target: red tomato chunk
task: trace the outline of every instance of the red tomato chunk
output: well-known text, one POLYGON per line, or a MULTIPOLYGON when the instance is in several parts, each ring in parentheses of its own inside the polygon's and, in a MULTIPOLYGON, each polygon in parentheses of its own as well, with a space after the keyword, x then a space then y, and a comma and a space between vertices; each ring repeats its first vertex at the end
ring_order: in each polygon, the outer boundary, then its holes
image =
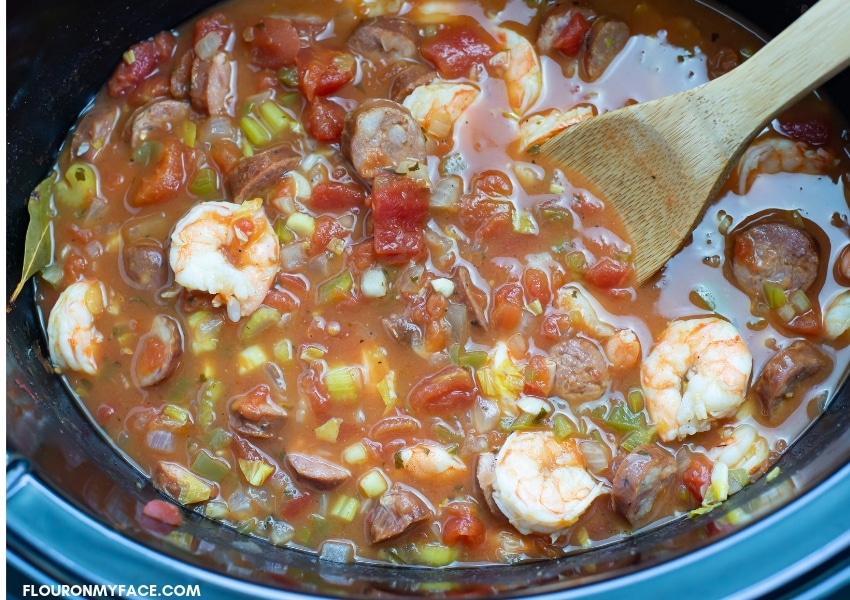
POLYGON ((465 410, 471 405, 474 399, 475 383, 471 373, 462 367, 452 366, 424 378, 410 391, 408 401, 413 411, 434 414, 465 410))
POLYGON ((253 62, 260 67, 276 69, 294 65, 301 45, 297 30, 288 19, 265 18, 255 25, 247 28, 243 34, 243 38, 250 44, 253 62))
POLYGON ((420 257, 424 251, 423 226, 429 203, 429 194, 427 189, 411 178, 402 176, 386 175, 375 178, 371 195, 373 215, 375 255, 385 263, 397 264, 420 257))
POLYGON ((581 48, 587 33, 592 27, 583 14, 577 12, 572 16, 567 24, 553 43, 553 47, 558 49, 568 56, 573 57, 577 55, 581 48))
POLYGON ((422 56, 433 63, 444 78, 451 79, 468 76, 473 68, 477 66, 484 66, 494 54, 493 47, 494 43, 491 37, 481 30, 467 25, 460 26, 449 26, 440 30, 432 37, 423 42, 421 48, 422 56))
POLYGON ((341 105, 323 98, 315 98, 313 102, 307 104, 303 116, 307 132, 315 139, 321 141, 338 141, 343 131, 346 111, 341 105))
POLYGON ((346 52, 322 48, 304 48, 299 51, 296 59, 299 81, 299 88, 309 103, 313 102, 317 96, 324 96, 337 91, 353 79, 356 72, 356 64, 353 56, 346 52))

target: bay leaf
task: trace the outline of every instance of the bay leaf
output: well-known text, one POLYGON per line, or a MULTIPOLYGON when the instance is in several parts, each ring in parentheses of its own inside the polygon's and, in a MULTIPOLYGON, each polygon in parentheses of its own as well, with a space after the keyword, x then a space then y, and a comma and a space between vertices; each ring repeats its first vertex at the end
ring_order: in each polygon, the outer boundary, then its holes
POLYGON ((55 176, 52 174, 39 184, 31 194, 27 203, 27 207, 30 219, 25 236, 24 259, 21 279, 8 302, 13 303, 29 279, 52 261, 53 253, 53 240, 51 230, 52 219, 55 214, 51 204, 55 176))

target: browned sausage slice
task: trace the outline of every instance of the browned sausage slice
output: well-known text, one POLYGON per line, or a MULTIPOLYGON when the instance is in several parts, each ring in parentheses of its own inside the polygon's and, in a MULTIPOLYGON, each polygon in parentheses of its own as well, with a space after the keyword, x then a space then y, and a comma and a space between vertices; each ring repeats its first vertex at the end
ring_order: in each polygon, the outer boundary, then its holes
POLYGON ((287 148, 281 147, 275 147, 241 160, 228 176, 227 185, 235 202, 239 203, 257 197, 262 197, 289 171, 295 168, 300 163, 300 158, 287 148))
POLYGON ((549 357, 555 364, 555 375, 552 393, 568 401, 580 402, 597 399, 603 395, 608 385, 610 378, 607 364, 603 354, 593 342, 578 336, 557 344, 550 350, 549 357))
POLYGON ((407 108, 396 102, 382 99, 371 99, 365 101, 347 115, 341 142, 341 149, 363 179, 372 179, 386 170, 396 171, 402 162, 406 160, 425 162, 426 158, 425 138, 420 127, 407 108))
POLYGON ((553 49, 553 45, 575 14, 581 14, 587 21, 591 21, 595 16, 593 9, 585 5, 569 3, 557 3, 545 14, 538 35, 536 42, 536 46, 539 52, 543 54, 550 53, 553 49))
POLYGON ((764 292, 764 284, 769 281, 787 291, 798 289, 805 291, 812 285, 817 277, 819 265, 819 257, 816 244, 808 233, 795 227, 781 223, 761 223, 748 228, 734 236, 732 263, 732 271, 742 290, 752 297, 762 296, 764 292))
POLYGON ((380 16, 365 22, 355 30, 348 42, 348 47, 377 65, 388 65, 400 60, 417 58, 420 38, 416 25, 411 21, 402 17, 380 16))
POLYGON ((137 109, 130 118, 124 132, 125 139, 130 141, 132 148, 137 148, 145 141, 153 137, 154 132, 164 132, 175 131, 178 126, 190 118, 190 105, 184 101, 163 98, 152 101, 137 109))
POLYGON ((595 20, 588 34, 586 42, 586 49, 583 62, 586 75, 590 81, 595 81, 606 69, 623 48, 630 37, 629 29, 627 24, 619 20, 603 17, 595 20))
POLYGON ((400 67, 390 87, 390 96, 393 101, 400 103, 418 87, 432 83, 437 77, 437 72, 432 68, 422 63, 413 62, 398 63, 400 67))
POLYGON ((192 68, 195 57, 193 50, 188 50, 182 54, 177 61, 170 78, 170 87, 172 98, 183 100, 189 99, 190 95, 191 79, 192 68))
POLYGON ((229 408, 231 415, 231 426, 237 431, 247 436, 259 438, 269 438, 272 434, 272 427, 287 418, 287 411, 273 401, 268 385, 259 385, 246 394, 239 396, 232 401, 229 408))
POLYGON ((381 496, 378 502, 371 510, 366 517, 370 539, 373 544, 394 538, 404 533, 417 523, 429 519, 432 515, 431 511, 427 505, 417 493, 397 483, 392 488, 381 496))
POLYGON ((351 475, 350 471, 325 459, 307 454, 295 453, 289 453, 286 457, 287 463, 295 473, 298 479, 322 491, 334 489, 349 479, 351 475))
POLYGON ((671 454, 654 445, 641 445, 621 460, 615 471, 612 482, 612 500, 615 510, 629 521, 632 526, 640 525, 666 489, 666 481, 676 472, 676 462, 671 454))
POLYGON ((99 106, 85 114, 80 120, 75 130, 71 144, 71 158, 83 158, 90 161, 94 159, 100 151, 108 142, 120 115, 120 111, 117 107, 99 106))
POLYGON ((813 344, 804 340, 796 340, 768 360, 752 388, 758 399, 764 414, 770 418, 783 400, 792 395, 802 387, 809 387, 821 380, 832 370, 832 360, 813 344))
POLYGON ((212 115, 228 115, 228 102, 234 94, 231 88, 232 72, 232 66, 224 52, 217 52, 208 60, 194 59, 191 72, 190 96, 192 105, 196 110, 212 115))
POLYGON ((485 331, 489 331, 489 324, 486 310, 487 294, 481 290, 473 283, 468 269, 464 266, 460 266, 452 279, 456 284, 454 293, 462 304, 463 304, 472 311, 473 318, 471 322, 472 325, 481 328, 485 331))
POLYGON ((158 241, 151 239, 142 239, 124 246, 121 251, 124 274, 133 286, 143 289, 158 289, 166 284, 168 277, 168 266, 165 258, 165 252, 162 246, 158 241))
POLYGON ((153 319, 150 331, 140 338, 132 362, 132 371, 139 386, 144 387, 150 387, 162 381, 175 371, 182 352, 183 340, 178 322, 172 317, 165 315, 158 315, 153 319))

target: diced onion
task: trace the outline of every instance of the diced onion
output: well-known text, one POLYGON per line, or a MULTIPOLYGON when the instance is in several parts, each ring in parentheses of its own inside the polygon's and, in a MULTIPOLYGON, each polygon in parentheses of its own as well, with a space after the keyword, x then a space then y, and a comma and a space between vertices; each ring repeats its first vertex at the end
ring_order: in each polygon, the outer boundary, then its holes
POLYGON ((214 116, 202 121, 198 128, 197 137, 203 141, 210 141, 218 139, 227 139, 236 140, 235 128, 230 118, 225 116, 214 116))
POLYGON ((146 437, 146 443, 149 448, 156 451, 169 453, 174 451, 176 444, 175 436, 172 432, 165 430, 154 430, 149 432, 146 437))
POLYGON ((292 243, 281 248, 280 257, 281 267, 286 271, 292 272, 297 270, 305 265, 307 260, 306 247, 304 242, 292 243))
POLYGON ((203 60, 209 60, 222 44, 222 39, 220 34, 215 31, 211 31, 204 36, 195 44, 194 49, 196 55, 203 60))
POLYGON ((433 188, 430 199, 430 206, 433 208, 441 208, 445 209, 457 206, 463 191, 463 181, 461 177, 457 175, 450 175, 439 180, 433 188))
POLYGON ((454 303, 449 303, 446 310, 445 316, 451 327, 453 340, 461 345, 465 344, 469 336, 468 317, 468 311, 465 305, 454 303))
POLYGON ((431 285, 434 290, 435 291, 440 294, 447 298, 451 297, 454 292, 455 287, 453 282, 449 279, 445 278, 437 278, 432 280, 431 281, 431 285))
POLYGON ((608 448, 603 443, 595 441, 584 441, 580 443, 581 451, 585 458, 588 470, 592 473, 598 474, 604 471, 608 468, 610 459, 608 448))
POLYGON ((387 292, 387 281, 386 274, 383 269, 376 268, 364 271, 361 277, 361 292, 364 296, 373 298, 384 297, 387 292))

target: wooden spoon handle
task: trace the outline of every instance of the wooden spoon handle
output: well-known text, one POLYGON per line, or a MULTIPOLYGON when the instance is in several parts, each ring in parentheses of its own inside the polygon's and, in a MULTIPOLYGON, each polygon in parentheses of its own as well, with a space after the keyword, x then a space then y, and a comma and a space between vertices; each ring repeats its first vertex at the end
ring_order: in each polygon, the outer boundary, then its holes
POLYGON ((773 40, 737 68, 717 80, 715 93, 723 94, 726 102, 751 121, 750 129, 756 129, 850 64, 850 0, 819 0, 773 40))

